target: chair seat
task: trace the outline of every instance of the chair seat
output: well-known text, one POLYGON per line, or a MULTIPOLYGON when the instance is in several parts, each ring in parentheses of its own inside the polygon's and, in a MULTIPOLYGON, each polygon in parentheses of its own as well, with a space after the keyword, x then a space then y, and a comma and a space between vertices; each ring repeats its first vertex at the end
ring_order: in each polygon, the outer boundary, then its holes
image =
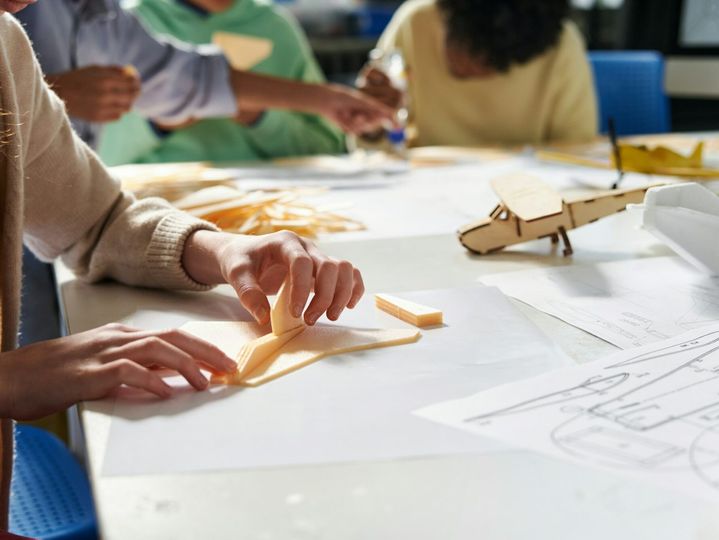
POLYGON ((97 538, 97 525, 89 483, 83 469, 60 440, 55 436, 41 429, 25 425, 17 425, 15 433, 16 455, 13 474, 10 510, 10 531, 16 534, 44 540, 93 540, 97 538))

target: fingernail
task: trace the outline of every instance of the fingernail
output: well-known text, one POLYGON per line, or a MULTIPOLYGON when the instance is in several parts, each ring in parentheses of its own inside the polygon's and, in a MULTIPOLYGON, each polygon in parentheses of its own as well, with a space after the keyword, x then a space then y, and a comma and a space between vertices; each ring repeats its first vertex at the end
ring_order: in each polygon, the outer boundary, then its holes
POLYGON ((307 317, 308 320, 308 324, 313 325, 316 323, 320 316, 319 314, 311 314, 307 317))
POLYGON ((292 313, 293 317, 299 317, 301 314, 303 306, 300 303, 296 304, 292 307, 292 313))
POLYGON ((197 377, 197 382, 199 387, 203 389, 207 388, 209 384, 209 380, 205 377, 201 375, 197 377))
POLYGON ((263 307, 261 307, 256 310, 256 317, 258 321, 263 322, 268 318, 269 314, 268 310, 263 307))
POLYGON ((227 358, 224 362, 225 370, 229 373, 231 373, 237 370, 237 363, 231 359, 227 358))
POLYGON ((163 383, 163 398, 167 398, 171 397, 172 393, 172 387, 171 387, 165 383, 163 383))
POLYGON ((330 316, 330 318, 334 321, 336 321, 340 316, 343 310, 341 309, 337 310, 333 310, 330 316))

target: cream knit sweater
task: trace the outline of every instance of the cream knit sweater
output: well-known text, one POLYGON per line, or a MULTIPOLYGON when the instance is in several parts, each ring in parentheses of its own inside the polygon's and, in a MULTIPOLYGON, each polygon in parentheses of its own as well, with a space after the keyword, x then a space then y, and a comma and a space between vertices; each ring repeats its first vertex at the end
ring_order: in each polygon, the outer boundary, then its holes
MULTIPOLYGON (((0 229, 0 340, 2 352, 16 347, 21 271, 21 248, 23 240, 45 262, 60 257, 81 278, 91 281, 112 278, 128 284, 169 288, 202 289, 207 287, 192 280, 180 265, 185 238, 196 229, 213 229, 212 225, 176 211, 159 199, 136 200, 122 191, 93 153, 73 133, 61 101, 47 87, 24 32, 13 17, 0 14, 0 229)), ((12 423, 4 418, 0 423, 0 530, 7 527, 10 473, 12 465, 12 423)), ((12 381, 0 381, 0 389, 12 385, 12 381)))

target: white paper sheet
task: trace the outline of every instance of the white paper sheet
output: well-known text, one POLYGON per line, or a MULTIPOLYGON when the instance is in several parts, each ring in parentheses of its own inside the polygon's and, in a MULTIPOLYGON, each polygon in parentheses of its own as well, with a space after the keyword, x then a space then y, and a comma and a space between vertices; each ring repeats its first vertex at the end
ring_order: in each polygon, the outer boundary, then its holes
MULTIPOLYGON (((329 358, 259 388, 215 387, 199 394, 183 386, 170 401, 124 396, 116 400, 104 465, 104 475, 156 474, 223 469, 270 467, 317 463, 394 459, 402 457, 492 451, 503 447, 495 442, 478 438, 413 416, 411 412, 421 406, 547 371, 567 363, 561 352, 496 289, 478 286, 473 288, 398 294, 399 296, 444 310, 446 326, 424 331, 419 343, 329 358)), ((400 328, 408 325, 376 309, 369 294, 357 309, 342 316, 342 324, 355 327, 400 328)))
POLYGON ((519 382, 501 386, 463 399, 434 405, 415 412, 420 416, 483 436, 487 436, 569 460, 631 475, 678 488, 690 494, 719 500, 719 325, 715 324, 667 340, 615 354, 593 364, 571 367, 519 382))
POLYGON ((482 283, 499 287, 504 293, 597 336, 622 348, 631 348, 680 334, 688 330, 719 321, 719 278, 707 276, 677 257, 657 257, 643 259, 522 271, 480 277, 482 283))

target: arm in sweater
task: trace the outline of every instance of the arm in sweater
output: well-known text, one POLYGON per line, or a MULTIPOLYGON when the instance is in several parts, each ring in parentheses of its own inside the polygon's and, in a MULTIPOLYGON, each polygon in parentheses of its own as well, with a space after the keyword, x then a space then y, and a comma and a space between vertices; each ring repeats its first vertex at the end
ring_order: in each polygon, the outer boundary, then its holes
POLYGON ((213 229, 212 225, 174 210, 162 200, 136 201, 132 196, 123 192, 95 155, 72 131, 61 101, 48 89, 25 36, 19 27, 15 26, 15 33, 9 43, 17 49, 13 69, 19 111, 23 119, 19 127, 24 168, 24 227, 26 244, 43 260, 51 260, 59 256, 82 278, 92 281, 111 277, 127 284, 197 289, 205 287, 191 279, 182 267, 181 260, 185 239, 196 229, 213 229))

